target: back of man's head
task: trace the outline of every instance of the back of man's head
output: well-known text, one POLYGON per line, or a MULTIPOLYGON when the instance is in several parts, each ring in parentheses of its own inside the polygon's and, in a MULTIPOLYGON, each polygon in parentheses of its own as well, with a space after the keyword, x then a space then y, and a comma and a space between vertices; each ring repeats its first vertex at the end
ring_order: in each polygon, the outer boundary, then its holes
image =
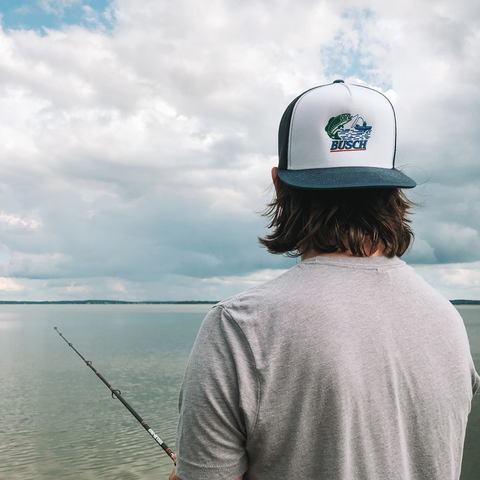
POLYGON ((278 179, 276 197, 269 206, 266 215, 272 217, 269 227, 274 229, 272 233, 259 240, 272 254, 285 254, 293 257, 303 255, 311 251, 318 253, 330 253, 351 251, 352 255, 363 256, 374 254, 381 246, 384 255, 390 258, 403 255, 413 240, 413 235, 407 215, 412 205, 400 188, 373 188, 342 190, 308 190, 291 187, 278 179), (370 246, 369 251, 364 250, 367 242, 370 246))
POLYGON ((386 257, 400 256, 406 251, 413 239, 407 215, 414 204, 403 193, 402 188, 413 188, 417 183, 395 168, 396 140, 396 120, 393 106, 385 96, 377 91, 363 86, 346 84, 340 79, 331 84, 313 88, 296 97, 284 112, 279 129, 279 163, 273 179, 278 193, 265 214, 272 217, 269 227, 275 230, 260 241, 270 252, 292 256, 303 255, 312 250, 318 253, 350 252, 358 257, 373 254, 381 247, 386 257), (365 244, 371 245, 366 252, 365 244))

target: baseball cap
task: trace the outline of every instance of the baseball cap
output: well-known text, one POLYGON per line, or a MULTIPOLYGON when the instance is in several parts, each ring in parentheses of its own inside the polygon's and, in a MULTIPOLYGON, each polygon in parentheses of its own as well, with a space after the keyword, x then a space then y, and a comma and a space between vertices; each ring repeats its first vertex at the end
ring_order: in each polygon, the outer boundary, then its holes
POLYGON ((373 89, 359 85, 346 84, 343 80, 336 80, 331 84, 318 86, 308 90, 293 100, 284 112, 279 128, 279 153, 278 176, 285 183, 297 188, 314 189, 344 189, 374 187, 388 187, 411 188, 416 187, 416 182, 395 168, 396 140, 396 120, 393 106, 385 95, 373 89))

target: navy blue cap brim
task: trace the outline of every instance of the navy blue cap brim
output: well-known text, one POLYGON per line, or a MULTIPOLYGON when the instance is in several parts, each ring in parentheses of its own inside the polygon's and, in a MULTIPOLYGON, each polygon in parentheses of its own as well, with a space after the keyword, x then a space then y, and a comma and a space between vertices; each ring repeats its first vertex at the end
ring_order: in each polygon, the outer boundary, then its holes
POLYGON ((359 167, 344 167, 291 170, 278 169, 278 176, 285 183, 293 187, 307 189, 319 190, 336 189, 373 188, 387 187, 408 188, 412 188, 416 186, 416 182, 412 179, 395 168, 390 169, 374 167, 359 167))

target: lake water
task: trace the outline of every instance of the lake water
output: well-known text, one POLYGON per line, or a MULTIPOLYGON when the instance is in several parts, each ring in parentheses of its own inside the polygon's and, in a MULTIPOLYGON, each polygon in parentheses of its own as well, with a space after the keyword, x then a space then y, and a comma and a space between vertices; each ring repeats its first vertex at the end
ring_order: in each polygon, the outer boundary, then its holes
MULTIPOLYGON (((150 480, 167 479, 174 464, 118 400, 112 399, 106 387, 56 333, 52 328, 56 326, 111 384, 122 391, 123 396, 170 447, 174 448, 178 393, 185 366, 199 327, 209 305, 0 305, 0 478, 4 480, 71 479, 80 480, 101 479, 150 480)), ((478 480, 480 437, 480 394, 474 400, 467 433, 461 480, 478 480)), ((480 307, 458 307, 468 331, 474 360, 480 372, 480 307)))

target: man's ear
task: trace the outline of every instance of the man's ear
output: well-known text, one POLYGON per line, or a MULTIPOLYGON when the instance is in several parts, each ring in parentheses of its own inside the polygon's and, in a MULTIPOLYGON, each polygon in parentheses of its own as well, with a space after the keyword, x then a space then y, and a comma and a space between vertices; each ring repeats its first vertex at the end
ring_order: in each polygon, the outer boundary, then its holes
POLYGON ((278 168, 277 167, 273 167, 271 171, 272 179, 276 192, 278 192, 278 171, 277 173, 278 168))

